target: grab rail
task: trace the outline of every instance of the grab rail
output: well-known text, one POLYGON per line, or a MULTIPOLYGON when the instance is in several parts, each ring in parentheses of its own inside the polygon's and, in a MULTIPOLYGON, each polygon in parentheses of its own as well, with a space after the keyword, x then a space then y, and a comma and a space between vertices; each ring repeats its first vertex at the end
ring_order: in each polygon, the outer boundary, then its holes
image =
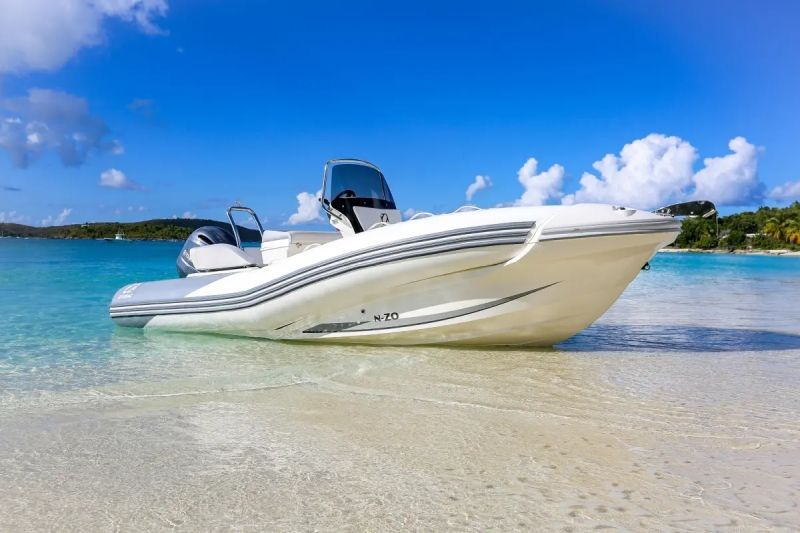
POLYGON ((230 206, 227 211, 227 216, 231 225, 237 247, 242 249, 241 240, 238 229, 238 227, 233 220, 232 211, 239 211, 247 213, 254 219, 259 230, 259 234, 263 236, 264 231, 260 221, 257 215, 253 209, 243 206, 230 206))

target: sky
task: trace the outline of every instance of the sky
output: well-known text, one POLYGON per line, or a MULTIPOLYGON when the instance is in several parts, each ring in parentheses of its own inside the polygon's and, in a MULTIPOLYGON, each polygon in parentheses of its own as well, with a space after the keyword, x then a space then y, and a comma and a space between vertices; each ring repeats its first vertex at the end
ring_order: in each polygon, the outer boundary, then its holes
POLYGON ((795 0, 670 2, 568 0, 563 2, 265 2, 235 0, 0 0, 0 221, 39 225, 178 217, 223 219, 226 207, 236 201, 256 209, 267 226, 277 228, 323 226, 316 199, 325 160, 341 157, 364 158, 382 167, 401 211, 446 212, 470 202, 481 207, 601 202, 647 209, 696 197, 716 202, 724 213, 762 205, 784 205, 800 198, 800 6, 795 0))

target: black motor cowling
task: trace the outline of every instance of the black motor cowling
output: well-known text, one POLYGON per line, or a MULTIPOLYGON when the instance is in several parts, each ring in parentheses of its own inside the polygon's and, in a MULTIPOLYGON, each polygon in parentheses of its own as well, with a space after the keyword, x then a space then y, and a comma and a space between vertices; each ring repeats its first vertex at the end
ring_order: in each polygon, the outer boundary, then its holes
POLYGON ((179 277, 183 278, 190 274, 197 272, 197 270, 191 262, 189 250, 196 247, 222 243, 227 244, 236 245, 235 239, 231 232, 227 229, 215 226, 203 226, 192 232, 186 241, 176 261, 176 264, 179 277))

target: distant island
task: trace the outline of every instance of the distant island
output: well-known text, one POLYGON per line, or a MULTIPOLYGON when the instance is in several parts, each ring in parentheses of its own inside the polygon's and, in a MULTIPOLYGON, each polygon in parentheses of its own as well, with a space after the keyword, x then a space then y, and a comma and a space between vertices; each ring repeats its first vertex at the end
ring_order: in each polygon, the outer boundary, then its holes
MULTIPOLYGON (((682 223, 681 232, 670 249, 732 251, 786 250, 800 252, 800 202, 795 202, 790 206, 783 208, 762 207, 755 211, 748 211, 717 218, 686 218, 682 223)), ((15 237, 69 239, 113 239, 117 232, 122 231, 129 240, 183 240, 198 227, 205 226, 231 227, 227 222, 205 219, 154 219, 145 221, 128 223, 108 222, 98 222, 47 227, 38 227, 7 223, 0 223, 0 236, 15 237)), ((238 227, 243 240, 260 242, 260 236, 256 230, 238 227)))
MULTIPOLYGON (((230 229, 230 223, 206 219, 154 219, 145 221, 128 223, 114 222, 97 222, 59 226, 39 227, 8 223, 0 223, 0 236, 8 237, 67 239, 113 239, 118 232, 123 232, 126 239, 135 240, 172 240, 181 241, 186 239, 197 228, 203 226, 214 226, 230 229)), ((242 240, 260 242, 261 238, 257 230, 238 226, 242 240)))

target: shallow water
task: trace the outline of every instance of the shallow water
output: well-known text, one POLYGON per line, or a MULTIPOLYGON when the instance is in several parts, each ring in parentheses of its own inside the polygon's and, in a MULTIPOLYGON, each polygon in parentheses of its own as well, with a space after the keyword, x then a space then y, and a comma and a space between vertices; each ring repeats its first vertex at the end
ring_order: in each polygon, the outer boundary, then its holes
POLYGON ((216 529, 260 530, 521 529, 581 530, 607 526, 633 530, 800 529, 800 258, 660 254, 598 323, 552 350, 482 350, 321 346, 197 335, 153 334, 113 328, 105 308, 114 290, 126 282, 171 277, 178 243, 113 243, 0 239, 0 311, 6 319, 0 333, 0 531, 216 529))

